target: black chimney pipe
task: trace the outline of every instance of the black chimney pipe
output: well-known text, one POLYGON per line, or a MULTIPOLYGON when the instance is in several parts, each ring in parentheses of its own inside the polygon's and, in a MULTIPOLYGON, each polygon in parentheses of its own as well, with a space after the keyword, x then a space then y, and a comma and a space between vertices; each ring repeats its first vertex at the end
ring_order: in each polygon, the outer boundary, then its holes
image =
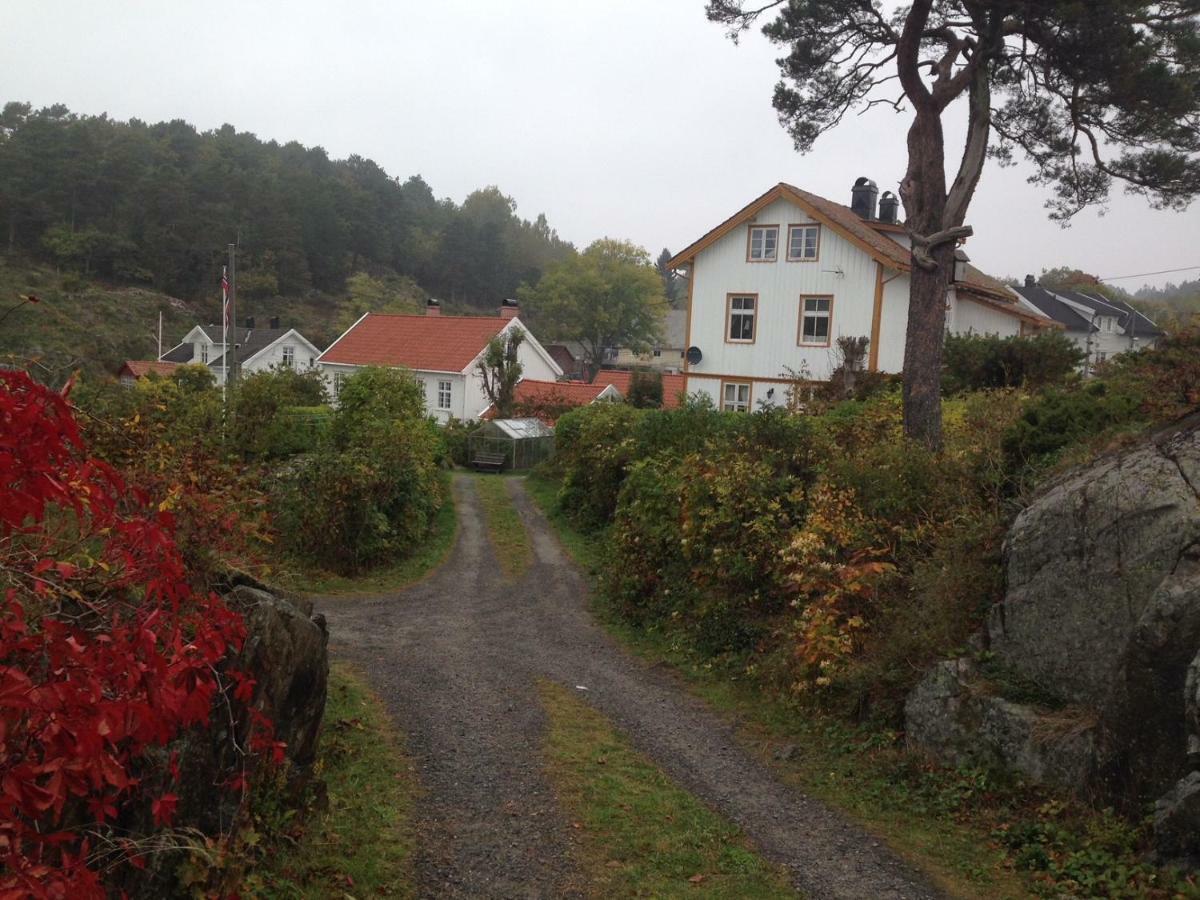
POLYGON ((879 192, 876 183, 867 177, 860 177, 855 181, 852 191, 852 202, 851 207, 854 212, 867 221, 876 219, 876 205, 879 192))

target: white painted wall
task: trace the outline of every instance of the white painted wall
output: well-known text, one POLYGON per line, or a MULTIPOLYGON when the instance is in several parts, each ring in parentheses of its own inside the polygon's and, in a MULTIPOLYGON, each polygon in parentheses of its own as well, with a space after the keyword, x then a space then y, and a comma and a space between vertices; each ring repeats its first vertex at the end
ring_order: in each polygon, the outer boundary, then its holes
POLYGON ((986 304, 974 301, 967 297, 959 298, 953 289, 948 296, 947 329, 952 333, 959 334, 994 335, 1002 337, 1016 336, 1020 334, 1020 319, 986 304))
POLYGON ((822 228, 817 262, 786 262, 788 225, 813 223, 811 218, 798 207, 782 199, 763 209, 752 225, 779 225, 779 258, 774 262, 747 262, 746 255, 748 224, 737 228, 695 257, 690 345, 699 347, 705 358, 689 371, 697 375, 718 374, 780 378, 786 366, 799 371, 805 364, 813 379, 827 379, 833 367, 830 348, 801 346, 798 341, 800 321, 800 299, 802 295, 833 295, 831 343, 839 336, 870 335, 877 267, 873 259, 828 227, 822 228), (729 293, 758 293, 758 316, 754 344, 726 342, 726 304, 729 293))

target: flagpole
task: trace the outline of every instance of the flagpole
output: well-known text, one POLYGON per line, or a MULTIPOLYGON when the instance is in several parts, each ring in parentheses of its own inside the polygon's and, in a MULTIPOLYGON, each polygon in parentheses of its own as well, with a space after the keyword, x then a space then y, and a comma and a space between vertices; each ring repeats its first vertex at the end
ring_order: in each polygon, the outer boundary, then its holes
POLYGON ((227 269, 223 266, 222 275, 222 387, 222 408, 224 417, 226 405, 226 396, 228 377, 228 327, 229 317, 227 269))
POLYGON ((228 246, 229 258, 229 278, 230 314, 233 325, 234 341, 233 376, 238 378, 236 347, 236 320, 236 244, 230 242, 228 246))

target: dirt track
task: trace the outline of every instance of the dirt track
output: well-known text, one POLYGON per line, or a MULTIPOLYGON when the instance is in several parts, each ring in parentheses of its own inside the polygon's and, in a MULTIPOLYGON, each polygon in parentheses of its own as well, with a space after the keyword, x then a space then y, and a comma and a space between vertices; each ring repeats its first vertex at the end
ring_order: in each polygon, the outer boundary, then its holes
POLYGON ((334 654, 357 664, 380 694, 406 737, 425 793, 418 810, 418 888, 422 896, 521 897, 583 896, 587 886, 568 858, 570 831, 543 776, 541 746, 544 723, 534 683, 542 676, 572 688, 617 724, 676 781, 743 828, 766 857, 789 867, 796 887, 812 897, 865 898, 935 897, 938 891, 869 836, 820 803, 777 781, 768 769, 738 746, 731 725, 685 691, 670 673, 635 660, 594 623, 586 608, 586 582, 562 552, 553 533, 516 479, 507 483, 534 544, 535 562, 518 585, 504 583, 492 552, 471 477, 456 477, 454 487, 460 529, 448 562, 428 579, 399 593, 362 599, 317 601, 328 620, 334 654))

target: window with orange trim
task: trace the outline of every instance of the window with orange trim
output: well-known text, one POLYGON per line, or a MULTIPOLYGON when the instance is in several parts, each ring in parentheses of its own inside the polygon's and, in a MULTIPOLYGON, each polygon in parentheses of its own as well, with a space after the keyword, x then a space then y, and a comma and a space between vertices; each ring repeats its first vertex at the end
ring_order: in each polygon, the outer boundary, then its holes
POLYGON ((799 344, 804 345, 826 346, 830 343, 832 304, 832 297, 805 297, 801 299, 801 323, 799 344))

